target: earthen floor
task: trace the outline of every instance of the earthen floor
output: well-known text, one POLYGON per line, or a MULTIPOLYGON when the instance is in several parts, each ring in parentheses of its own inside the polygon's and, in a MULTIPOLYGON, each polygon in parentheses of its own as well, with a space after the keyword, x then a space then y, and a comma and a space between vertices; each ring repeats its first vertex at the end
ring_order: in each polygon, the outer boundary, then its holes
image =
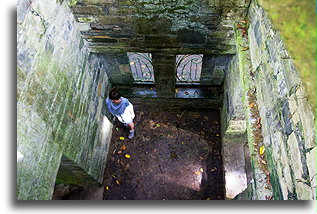
POLYGON ((135 107, 136 117, 135 121, 136 127, 136 136, 131 140, 127 139, 128 129, 115 120, 110 147, 106 162, 106 166, 104 180, 104 200, 220 200, 224 200, 224 183, 221 150, 220 121, 220 116, 218 111, 205 111, 201 112, 188 110, 170 111, 161 111, 142 109, 135 107))

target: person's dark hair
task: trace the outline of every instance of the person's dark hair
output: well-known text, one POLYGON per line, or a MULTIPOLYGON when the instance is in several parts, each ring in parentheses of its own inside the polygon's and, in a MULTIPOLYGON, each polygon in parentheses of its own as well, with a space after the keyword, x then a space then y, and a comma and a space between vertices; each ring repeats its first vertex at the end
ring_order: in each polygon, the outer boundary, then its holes
POLYGON ((114 100, 116 100, 120 99, 121 95, 116 89, 115 87, 114 89, 112 89, 109 93, 109 99, 114 100))

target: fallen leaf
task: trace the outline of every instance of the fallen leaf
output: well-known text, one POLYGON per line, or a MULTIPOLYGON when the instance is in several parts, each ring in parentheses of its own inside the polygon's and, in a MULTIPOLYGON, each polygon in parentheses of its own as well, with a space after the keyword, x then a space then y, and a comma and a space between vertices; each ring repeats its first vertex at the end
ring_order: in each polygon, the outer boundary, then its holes
POLYGON ((121 154, 123 152, 120 150, 116 153, 121 154))
POLYGON ((179 92, 178 89, 175 89, 175 92, 178 93, 179 92))
POLYGON ((183 144, 184 144, 184 142, 180 143, 183 144))
POLYGON ((119 186, 120 183, 119 180, 116 180, 116 182, 119 186))
POLYGON ((119 129, 116 127, 115 129, 118 131, 119 129))
POLYGON ((268 171, 266 171, 267 178, 267 182, 270 186, 271 183, 270 182, 270 172, 268 171))
POLYGON ((203 168, 200 168, 200 171, 203 172, 204 171, 203 168))
POLYGON ((153 152, 156 152, 158 150, 154 149, 153 152))
POLYGON ((69 110, 68 115, 72 120, 74 117, 73 115, 69 110))
POLYGON ((261 120, 261 117, 258 117, 257 120, 256 124, 260 124, 261 120))
POLYGON ((217 168, 215 167, 211 169, 211 172, 217 171, 217 168))
POLYGON ((266 194, 265 199, 268 200, 272 200, 273 198, 273 196, 267 196, 266 194))
POLYGON ((125 156, 126 158, 130 158, 130 155, 126 154, 125 156))
POLYGON ((216 136, 221 136, 218 134, 216 134, 216 136))
POLYGON ((106 186, 106 190, 109 190, 109 188, 110 187, 106 186))
POLYGON ((119 148, 122 150, 126 150, 126 147, 127 146, 123 145, 119 148))
POLYGON ((255 104, 256 103, 251 103, 249 106, 249 108, 252 108, 255 104))
POLYGON ((249 47, 245 47, 244 49, 243 47, 243 51, 245 51, 249 49, 249 47))
POLYGON ((265 153, 265 149, 264 145, 260 147, 260 151, 259 152, 261 155, 265 153))
POLYGON ((266 161, 262 160, 261 159, 261 163, 265 165, 267 164, 266 161))
POLYGON ((120 140, 124 140, 125 138, 121 136, 122 137, 119 137, 120 140))
POLYGON ((212 199, 208 197, 206 200, 210 200, 212 199))
POLYGON ((111 176, 114 178, 116 178, 116 176, 114 175, 111 176))
POLYGON ((156 124, 156 127, 160 127, 160 124, 156 124))
POLYGON ((195 174, 199 175, 201 173, 198 171, 196 171, 195 174))

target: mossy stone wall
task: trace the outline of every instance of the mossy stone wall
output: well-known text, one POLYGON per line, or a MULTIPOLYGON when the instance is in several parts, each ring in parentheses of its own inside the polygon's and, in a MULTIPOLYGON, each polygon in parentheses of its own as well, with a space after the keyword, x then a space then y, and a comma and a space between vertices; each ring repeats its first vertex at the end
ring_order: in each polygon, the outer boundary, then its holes
POLYGON ((105 62, 89 52, 80 33, 82 26, 77 24, 69 8, 68 2, 35 0, 31 2, 26 0, 18 0, 17 29, 17 150, 17 199, 22 200, 46 200, 51 198, 57 173, 60 165, 62 154, 75 163, 94 179, 98 182, 102 181, 104 166, 104 160, 107 153, 110 135, 112 126, 109 120, 103 116, 105 95, 110 86, 105 70, 105 62))
MULTIPOLYGON (((250 117, 250 121, 247 125, 248 132, 254 133, 253 138, 249 138, 249 144, 252 158, 252 153, 258 155, 258 158, 253 160, 254 178, 255 183, 267 178, 273 192, 273 198, 276 200, 312 200, 316 198, 315 189, 316 183, 314 177, 316 173, 316 146, 315 123, 315 116, 307 98, 302 81, 293 60, 278 31, 275 30, 266 12, 258 5, 256 1, 253 1, 249 9, 247 24, 247 34, 244 39, 248 43, 242 44, 241 49, 237 51, 239 55, 246 55, 245 61, 240 61, 240 70, 245 63, 250 63, 250 67, 243 70, 245 78, 248 76, 250 81, 244 81, 244 87, 251 89, 246 96, 249 101, 247 108, 255 118, 250 117), (264 176, 257 176, 257 171, 264 169, 264 176), (260 136, 257 143, 257 136, 260 136), (262 155, 260 149, 262 146, 262 155)), ((262 187, 255 185, 255 195, 259 195, 262 187)), ((240 23, 236 31, 239 35, 243 30, 240 23)), ((240 35, 236 37, 242 39, 240 35)))

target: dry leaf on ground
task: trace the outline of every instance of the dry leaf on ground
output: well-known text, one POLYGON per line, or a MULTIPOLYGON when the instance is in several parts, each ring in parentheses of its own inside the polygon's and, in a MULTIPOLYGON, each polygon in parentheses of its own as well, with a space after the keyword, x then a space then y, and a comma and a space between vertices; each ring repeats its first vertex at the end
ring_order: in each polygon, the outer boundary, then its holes
POLYGON ((265 149, 264 145, 260 147, 260 151, 259 152, 261 155, 265 153, 265 149))
POLYGON ((255 104, 256 103, 251 103, 249 106, 249 108, 252 108, 255 104))

